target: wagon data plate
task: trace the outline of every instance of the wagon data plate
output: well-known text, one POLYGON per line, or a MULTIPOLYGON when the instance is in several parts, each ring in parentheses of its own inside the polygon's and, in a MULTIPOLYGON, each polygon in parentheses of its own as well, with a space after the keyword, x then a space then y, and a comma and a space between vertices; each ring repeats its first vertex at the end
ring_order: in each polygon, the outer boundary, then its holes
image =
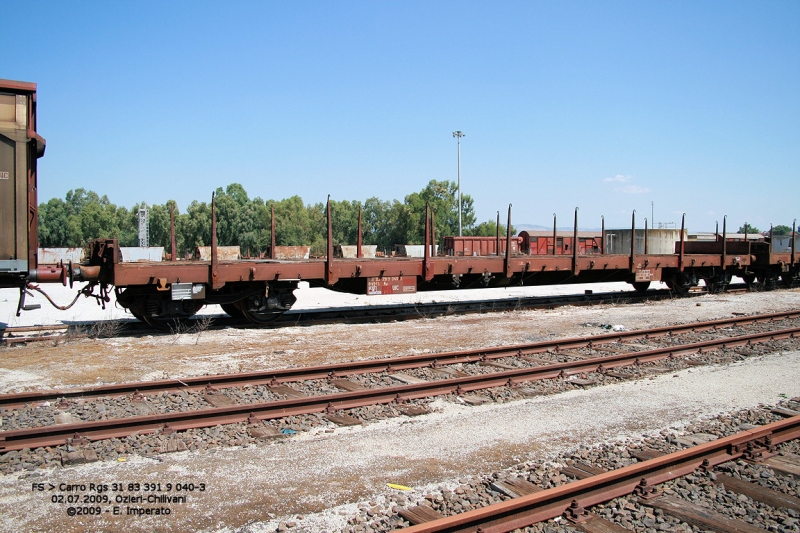
POLYGON ((367 279, 367 295, 396 294, 408 294, 417 292, 416 276, 386 276, 384 277, 371 277, 367 279))

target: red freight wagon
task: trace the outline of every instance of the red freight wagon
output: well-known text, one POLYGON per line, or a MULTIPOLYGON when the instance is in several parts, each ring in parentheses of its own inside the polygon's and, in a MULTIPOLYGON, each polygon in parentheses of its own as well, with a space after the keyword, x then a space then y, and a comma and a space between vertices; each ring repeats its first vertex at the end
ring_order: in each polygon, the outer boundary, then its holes
MULTIPOLYGON (((522 231, 519 235, 521 253, 528 255, 553 255, 572 254, 574 237, 573 232, 556 232, 555 252, 553 246, 553 232, 531 231, 522 231)), ((601 253, 601 247, 602 237, 592 232, 578 232, 578 238, 579 254, 582 255, 601 253)))
MULTIPOLYGON (((454 236, 452 237, 445 237, 445 254, 449 256, 488 256, 497 255, 497 237, 473 236, 454 236)), ((519 237, 512 237, 511 242, 511 254, 517 254, 519 250, 519 237)), ((504 235, 500 240, 500 254, 505 254, 506 244, 506 239, 504 235)))

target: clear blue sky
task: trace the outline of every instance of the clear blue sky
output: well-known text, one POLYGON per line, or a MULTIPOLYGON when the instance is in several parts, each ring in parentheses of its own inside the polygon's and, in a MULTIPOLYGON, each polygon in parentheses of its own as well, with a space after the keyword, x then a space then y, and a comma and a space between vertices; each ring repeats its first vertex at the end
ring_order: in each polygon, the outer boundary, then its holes
POLYGON ((462 191, 474 197, 478 221, 490 219, 513 202, 514 223, 551 224, 554 211, 566 225, 579 205, 581 227, 598 227, 601 213, 609 227, 627 227, 634 208, 641 227, 654 202, 655 222, 679 222, 684 211, 691 231, 712 230, 725 213, 734 230, 746 221, 762 229, 800 216, 800 1, 725 2, 344 2, 33 2, 4 4, 0 77, 39 83, 39 132, 48 140, 46 156, 40 162, 40 200, 63 196, 79 186, 107 195, 116 204, 177 202, 182 211, 192 199, 208 201, 214 188, 239 181, 252 197, 279 199, 299 194, 307 204, 324 201, 327 194, 338 200, 399 199, 424 187, 431 179, 456 181, 456 142, 450 133, 462 129, 462 191))

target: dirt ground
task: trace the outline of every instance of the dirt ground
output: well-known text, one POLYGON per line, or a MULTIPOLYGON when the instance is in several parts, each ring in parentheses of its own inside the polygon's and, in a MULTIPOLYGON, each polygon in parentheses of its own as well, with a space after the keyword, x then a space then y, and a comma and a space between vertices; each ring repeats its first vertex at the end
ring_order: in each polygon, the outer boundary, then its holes
MULTIPOLYGON (((414 488, 408 496, 423 494, 429 485, 453 483, 461 477, 499 470, 523 459, 544 458, 571 447, 679 427, 687 421, 800 394, 800 353, 787 353, 755 358, 738 365, 694 369, 652 379, 502 404, 471 407, 436 400, 433 414, 411 419, 402 417, 360 427, 313 431, 276 442, 202 453, 183 452, 162 455, 158 461, 130 455, 124 462, 90 464, 0 477, 0 529, 8 531, 231 531, 248 525, 248 531, 272 531, 281 520, 297 522, 297 531, 338 531, 356 504, 392 496, 385 483, 400 483, 414 488), (99 516, 67 516, 64 504, 51 502, 52 492, 36 490, 36 484, 87 484, 75 494, 89 494, 88 484, 117 483, 205 483, 206 490, 189 493, 186 503, 169 504, 171 515, 136 517, 124 514, 116 516, 107 504, 99 516)), ((534 341, 550 338, 602 334, 601 324, 620 325, 628 329, 730 317, 735 313, 765 313, 798 308, 800 290, 771 292, 726 294, 642 304, 625 305, 623 292, 619 304, 437 318, 395 323, 293 327, 275 330, 222 329, 191 333, 103 339, 68 339, 0 350, 0 392, 277 368, 534 341)))
MULTIPOLYGON (((31 343, 28 347, 3 349, 0 367, 0 392, 58 388, 127 381, 136 381, 220 373, 253 371, 290 366, 307 366, 359 359, 386 357, 536 341, 553 337, 584 336, 604 333, 599 324, 620 325, 628 329, 638 329, 675 323, 731 317, 733 313, 773 312, 797 307, 799 290, 758 293, 710 295, 696 298, 631 305, 625 304, 625 293, 620 293, 619 303, 584 308, 566 307, 554 309, 456 316, 388 323, 289 327, 275 330, 244 329, 230 328, 189 333, 91 339, 67 337, 56 342, 31 343)), ((88 300, 84 305, 89 317, 95 303, 88 300)), ((332 299, 342 296, 331 294, 332 299)))

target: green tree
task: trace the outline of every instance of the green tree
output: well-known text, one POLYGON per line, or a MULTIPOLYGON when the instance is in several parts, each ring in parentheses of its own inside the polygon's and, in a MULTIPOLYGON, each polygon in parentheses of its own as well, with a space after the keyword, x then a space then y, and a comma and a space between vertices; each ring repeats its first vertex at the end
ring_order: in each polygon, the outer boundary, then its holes
POLYGON ((264 240, 263 236, 266 232, 268 224, 268 219, 262 220, 264 214, 263 210, 265 206, 263 200, 256 198, 245 203, 240 209, 238 230, 239 234, 238 238, 240 247, 243 253, 250 255, 258 255, 263 249, 261 244, 264 240))
MULTIPOLYGON (((68 212, 70 215, 75 214, 79 214, 87 204, 94 202, 100 203, 100 197, 94 191, 87 191, 81 187, 77 189, 68 191, 66 195, 66 204, 68 207, 68 212)), ((103 196, 107 200, 107 197, 103 196)))
POLYGON ((217 237, 219 245, 224 246, 232 246, 239 245, 239 237, 242 233, 241 220, 241 212, 243 208, 249 201, 247 194, 242 186, 236 182, 227 186, 225 190, 220 187, 215 191, 216 203, 217 237))
MULTIPOLYGON (((481 223, 474 227, 469 235, 480 236, 496 236, 497 232, 497 224, 495 220, 490 220, 481 223)), ((501 223, 500 226, 500 235, 504 238, 507 234, 505 225, 501 223)), ((516 234, 516 231, 512 224, 511 229, 512 236, 516 234)))
POLYGON ((313 204, 306 205, 307 225, 304 229, 307 236, 306 243, 311 245, 311 253, 318 256, 326 254, 327 220, 326 205, 322 203, 313 204))
MULTIPOLYGON (((149 242, 150 246, 161 246, 165 248, 165 251, 169 252, 171 245, 170 218, 170 205, 172 205, 176 217, 180 215, 175 201, 170 199, 166 204, 162 205, 156 204, 149 206, 149 219, 148 223, 149 231, 149 242)), ((178 241, 178 235, 176 230, 176 241, 178 241)), ((180 250, 179 244, 177 249, 180 250)))
POLYGON ((384 239, 388 244, 388 249, 393 249, 395 244, 417 244, 424 243, 424 209, 419 213, 415 212, 413 208, 405 203, 394 200, 388 210, 386 224, 387 228, 387 232, 384 239))
POLYGON ((93 200, 85 204, 77 215, 82 232, 81 243, 71 244, 74 246, 82 245, 95 238, 109 239, 114 238, 119 238, 120 234, 119 226, 116 214, 117 209, 115 205, 109 203, 105 195, 102 202, 93 200))
POLYGON ((392 207, 391 202, 381 200, 376 197, 371 197, 366 200, 363 207, 362 222, 364 244, 375 244, 379 250, 386 252, 390 252, 394 243, 390 241, 389 235, 391 231, 391 227, 389 223, 389 213, 392 207))
MULTIPOLYGON (((417 229, 406 243, 420 244, 424 242, 424 216, 426 203, 433 210, 435 221, 435 235, 438 243, 446 236, 458 235, 458 188, 456 183, 448 181, 441 181, 431 180, 423 190, 418 193, 413 193, 405 197, 405 203, 411 210, 409 214, 411 226, 417 229)), ((462 194, 462 228, 470 229, 475 224, 474 201, 469 195, 462 194)))
POLYGON ((39 242, 40 246, 45 247, 65 247, 70 239, 69 231, 67 222, 69 214, 66 203, 60 199, 53 198, 46 203, 40 204, 38 208, 39 242))
POLYGON ((255 243, 250 250, 254 254, 264 252, 271 244, 271 214, 270 209, 274 202, 270 200, 266 201, 257 196, 251 203, 245 216, 249 219, 249 226, 255 228, 254 233, 255 243))
POLYGON ((747 223, 744 224, 744 225, 740 227, 737 231, 737 233, 742 234, 746 233, 749 234, 753 234, 760 233, 759 229, 747 223))
MULTIPOLYGON (((363 207, 360 201, 337 201, 331 200, 333 243, 336 245, 351 245, 356 244, 358 231, 358 220, 359 210, 362 209, 362 238, 363 236, 363 207)), ((327 226, 324 233, 327 234, 327 226)))
POLYGON ((40 245, 47 247, 78 247, 83 246, 89 241, 95 238, 120 238, 121 232, 117 207, 109 201, 106 195, 101 197, 94 192, 80 188, 67 192, 65 201, 54 199, 39 205, 40 245))
POLYGON ((187 207, 187 212, 176 217, 176 232, 181 235, 184 250, 192 251, 196 247, 210 245, 211 225, 211 210, 210 205, 203 202, 199 202, 195 200, 187 207))
POLYGON ((299 246, 311 244, 310 228, 312 224, 309 215, 309 211, 303 203, 302 198, 298 196, 294 196, 287 199, 272 202, 275 207, 276 233, 276 241, 277 245, 289 246, 299 246))
MULTIPOLYGON (((373 244, 388 252, 398 243, 419 244, 423 242, 425 205, 429 204, 434 212, 437 241, 458 232, 458 211, 457 186, 454 182, 433 180, 420 191, 407 195, 403 201, 384 201, 374 197, 362 202, 355 200, 332 201, 333 239, 334 244, 355 244, 357 240, 358 212, 363 208, 363 235, 365 244, 373 244)), ((250 199, 242 184, 232 183, 215 191, 217 212, 217 232, 219 245, 239 245, 243 252, 260 253, 270 245, 270 209, 275 208, 277 245, 312 246, 315 253, 324 253, 327 233, 325 203, 305 205, 299 196, 278 200, 250 199)), ((117 238, 122 246, 138 246, 138 210, 144 203, 134 204, 130 209, 112 204, 107 197, 81 187, 67 192, 64 200, 52 199, 39 205, 39 237, 41 245, 49 247, 82 246, 93 238, 117 238)), ((149 205, 149 243, 154 246, 170 247, 170 205, 174 208, 178 253, 211 243, 211 204, 193 201, 184 213, 180 213, 175 202, 171 200, 166 203, 149 205)), ((462 198, 462 219, 466 234, 476 231, 493 232, 493 225, 474 227, 475 219, 472 198, 465 194, 462 198)))
POLYGON ((780 236, 786 235, 790 235, 792 231, 792 228, 786 225, 778 225, 773 227, 773 235, 780 236))
POLYGON ((118 222, 119 232, 119 240, 120 246, 138 246, 138 203, 130 211, 126 208, 121 206, 116 209, 116 217, 118 222))

